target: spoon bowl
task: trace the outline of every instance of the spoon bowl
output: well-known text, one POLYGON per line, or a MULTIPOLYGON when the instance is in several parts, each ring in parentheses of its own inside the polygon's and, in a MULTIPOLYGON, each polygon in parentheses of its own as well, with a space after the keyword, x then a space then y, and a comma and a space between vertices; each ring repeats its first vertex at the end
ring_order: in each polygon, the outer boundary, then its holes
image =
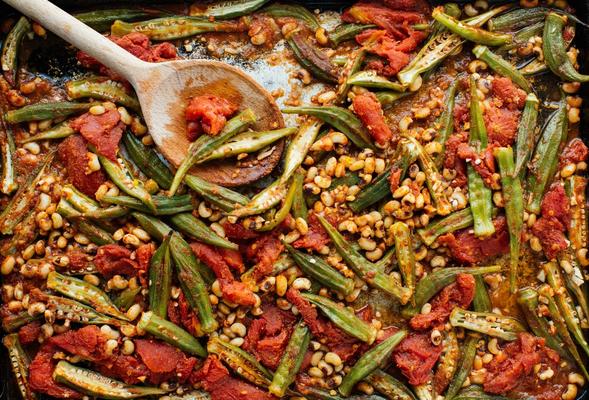
MULTIPOLYGON (((108 39, 46 0, 2 0, 8 4, 33 19, 55 34, 93 57, 125 79, 133 86, 137 94, 148 130, 159 150, 173 167, 178 167, 186 156, 190 144, 186 132, 185 108, 191 98, 200 95, 213 95, 225 98, 243 110, 249 108, 256 114, 257 120, 252 129, 259 130, 270 130, 285 127, 282 115, 273 98, 265 89, 249 76, 237 68, 218 61, 206 60, 177 60, 158 63, 148 63, 135 57, 108 39)), ((270 173, 280 160, 284 145, 283 140, 273 147, 271 152, 260 160, 251 156, 238 162, 231 160, 220 160, 195 167, 192 172, 211 182, 227 186, 237 186, 253 182, 270 173)))

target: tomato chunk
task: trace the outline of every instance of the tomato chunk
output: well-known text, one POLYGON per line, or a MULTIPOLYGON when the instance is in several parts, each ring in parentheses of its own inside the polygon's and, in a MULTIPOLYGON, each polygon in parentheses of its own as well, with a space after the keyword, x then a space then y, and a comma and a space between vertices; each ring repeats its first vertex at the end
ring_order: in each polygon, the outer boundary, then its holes
POLYGON ((58 153, 60 161, 65 165, 68 177, 72 184, 80 191, 89 196, 93 197, 98 189, 107 180, 102 170, 95 171, 89 174, 86 173, 88 166, 88 160, 87 155, 88 151, 85 139, 78 135, 73 135, 64 140, 58 147, 58 153))
POLYGON ((365 24, 374 24, 382 28, 393 38, 399 40, 411 35, 412 30, 410 25, 422 22, 424 21, 423 15, 415 12, 397 11, 391 9, 385 6, 371 3, 357 3, 344 12, 342 19, 346 22, 357 22, 365 24))
POLYGON ((561 168, 568 164, 573 163, 577 163, 586 161, 589 155, 589 148, 585 144, 582 139, 574 138, 567 145, 560 156, 559 161, 561 168))
POLYGON ((397 366, 408 380, 411 385, 420 385, 425 383, 432 378, 432 369, 440 356, 442 351, 442 345, 434 346, 431 341, 430 337, 430 333, 419 333, 411 332, 397 347, 393 353, 394 360, 397 366))
POLYGON ((386 123, 381 105, 376 97, 373 93, 369 92, 367 93, 358 95, 354 97, 353 102, 354 111, 358 116, 374 140, 383 145, 390 141, 393 137, 393 133, 386 123))
POLYGON ((194 141, 202 133, 213 136, 219 134, 227 122, 227 118, 237 111, 238 107, 227 100, 223 98, 211 95, 204 95, 191 98, 189 103, 185 111, 185 116, 188 123, 188 137, 190 141, 194 141))
POLYGON ((191 247, 196 256, 212 269, 218 279, 223 296, 233 303, 246 306, 252 306, 256 303, 256 299, 252 291, 243 283, 236 280, 230 270, 228 265, 220 252, 217 251, 215 247, 197 242, 193 242, 191 247))
POLYGON ((126 125, 121 121, 119 112, 116 110, 108 110, 100 115, 94 115, 90 113, 85 113, 73 121, 70 125, 73 129, 77 131, 91 144, 96 148, 97 152, 115 162, 118 150, 118 146, 126 125))
POLYGON ((487 259, 498 255, 507 253, 509 250, 509 235, 508 235, 505 217, 501 216, 493 220, 495 231, 490 237, 484 238, 477 238, 471 228, 469 228, 452 233, 444 235, 438 238, 438 242, 445 245, 449 248, 453 258, 463 263, 472 264, 478 263, 487 259))
POLYGON ((540 380, 534 371, 534 367, 538 364, 542 364, 546 367, 551 367, 555 372, 559 371, 559 355, 551 349, 546 347, 544 339, 536 337, 528 333, 520 333, 515 341, 508 343, 502 350, 506 357, 494 358, 487 366, 487 372, 483 386, 484 390, 490 393, 501 394, 506 393, 525 381, 531 380, 539 384, 540 380))
POLYGON ((455 307, 468 308, 473 300, 475 288, 475 281, 473 276, 469 274, 459 274, 456 279, 456 282, 445 287, 431 302, 432 307, 430 312, 426 314, 419 314, 413 317, 410 321, 410 326, 416 330, 424 330, 434 328, 444 324, 447 320, 451 312, 455 307))
MULTIPOLYGON (((330 242, 330 238, 320 222, 319 219, 315 213, 310 213, 307 219, 309 231, 305 235, 293 242, 293 247, 319 251, 330 242)), ((332 223, 333 216, 329 215, 326 218, 332 223)))
POLYGON ((98 271, 105 277, 109 278, 115 275, 125 275, 130 276, 135 275, 140 268, 139 264, 135 261, 131 259, 131 251, 122 246, 113 244, 109 244, 100 247, 94 260, 94 263, 98 271))

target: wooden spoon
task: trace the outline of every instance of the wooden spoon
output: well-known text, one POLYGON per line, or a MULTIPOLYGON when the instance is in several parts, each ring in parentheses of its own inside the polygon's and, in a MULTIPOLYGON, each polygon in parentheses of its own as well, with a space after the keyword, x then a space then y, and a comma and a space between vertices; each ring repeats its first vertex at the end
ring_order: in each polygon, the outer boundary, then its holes
MULTIPOLYGON (((190 98, 198 95, 207 94, 223 97, 239 106, 240 110, 251 108, 259 119, 253 128, 257 130, 269 130, 285 127, 282 115, 272 97, 256 81, 240 70, 222 62, 207 60, 181 60, 158 63, 150 63, 140 60, 97 32, 46 0, 2 0, 81 50, 87 53, 130 82, 136 91, 149 132, 160 151, 172 165, 178 167, 186 155, 189 145, 186 133, 185 108, 190 98)), ((237 186, 253 182, 270 173, 280 160, 285 143, 279 142, 271 154, 259 161, 252 157, 239 163, 232 160, 221 160, 197 167, 193 172, 212 182, 227 186, 237 186)))

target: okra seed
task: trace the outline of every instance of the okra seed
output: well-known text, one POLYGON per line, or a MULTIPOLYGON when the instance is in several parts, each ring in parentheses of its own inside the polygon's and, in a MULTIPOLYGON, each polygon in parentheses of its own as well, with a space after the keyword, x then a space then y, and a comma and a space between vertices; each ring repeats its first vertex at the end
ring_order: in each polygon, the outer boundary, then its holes
POLYGON ((433 345, 438 346, 442 341, 442 337, 441 332, 437 329, 433 329, 430 335, 430 339, 433 345))
POLYGON ((235 334, 240 337, 245 337, 247 332, 245 325, 240 322, 235 322, 237 323, 232 324, 230 330, 235 334))
POLYGON ((59 229, 63 227, 63 217, 58 213, 52 213, 51 216, 52 225, 53 229, 59 229))
POLYGON ((547 368, 547 369, 539 373, 538 376, 541 380, 547 380, 553 377, 554 375, 554 370, 550 368, 547 368))
POLYGON ((142 244, 140 240, 136 235, 132 234, 129 233, 124 235, 122 240, 124 244, 130 245, 135 247, 139 247, 142 244))
POLYGON ((425 303, 422 307, 420 311, 423 314, 428 314, 430 313, 432 309, 432 305, 429 303, 425 303))
POLYGON ((493 338, 489 340, 487 347, 490 353, 494 355, 496 355, 500 353, 500 349, 498 347, 498 342, 496 338, 493 338))
POLYGON ((142 241, 147 242, 149 242, 151 239, 150 235, 144 230, 139 228, 135 228, 132 230, 132 234, 142 241))
POLYGON ((117 111, 118 111, 122 122, 126 125, 131 125, 133 119, 132 117, 126 109, 125 107, 118 107, 117 111))
POLYGON ((82 245, 86 245, 90 244, 90 239, 89 241, 88 237, 83 234, 79 233, 78 233, 74 235, 74 240, 78 243, 82 245))
POLYGON ((357 389, 370 396, 371 395, 374 393, 374 388, 369 384, 367 382, 361 381, 356 387, 357 387, 357 389))
POLYGON ((118 341, 114 339, 108 339, 105 345, 105 350, 106 354, 111 355, 112 355, 114 350, 118 347, 118 341))
POLYGON ((301 234, 302 235, 306 235, 309 231, 308 225, 305 219, 298 217, 297 219, 296 217, 295 224, 297 229, 301 234))
POLYGON ((319 368, 315 366, 310 368, 309 368, 308 372, 311 377, 319 378, 323 378, 324 376, 324 375, 323 371, 319 368))
POLYGON ((101 332, 107 337, 112 340, 114 340, 118 339, 120 335, 118 331, 112 329, 110 326, 106 325, 102 325, 100 328, 101 332))
POLYGON ((486 364, 490 363, 492 361, 493 357, 493 355, 489 353, 485 353, 482 358, 483 363, 486 364))
POLYGON ((530 239, 530 246, 533 251, 538 252, 542 251, 542 246, 539 239, 535 236, 532 236, 530 239))
POLYGON ((580 264, 584 267, 589 266, 589 261, 587 258, 587 254, 588 250, 586 248, 582 248, 577 251, 577 256, 580 264))
POLYGON ((567 117, 568 116, 569 123, 574 124, 580 122, 580 109, 576 107, 571 107, 568 111, 567 117))
POLYGON ((229 343, 235 346, 240 347, 244 344, 245 340, 243 337, 238 337, 231 339, 229 343))
POLYGON ((431 259, 430 264, 433 267, 431 268, 443 267, 446 265, 446 261, 444 257, 439 255, 436 255, 431 259))
POLYGON ((205 202, 201 202, 198 207, 198 212, 201 218, 209 218, 212 214, 212 210, 206 206, 205 202))

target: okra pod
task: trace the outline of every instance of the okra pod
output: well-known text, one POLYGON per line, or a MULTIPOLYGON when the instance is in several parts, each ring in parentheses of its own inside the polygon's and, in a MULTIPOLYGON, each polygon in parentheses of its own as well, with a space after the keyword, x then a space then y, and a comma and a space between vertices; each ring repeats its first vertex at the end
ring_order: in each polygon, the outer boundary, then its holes
POLYGON ((457 275, 462 274, 470 274, 475 276, 499 272, 502 270, 500 265, 493 266, 473 267, 453 267, 438 269, 428 274, 417 283, 414 297, 415 305, 407 306, 402 312, 403 316, 408 318, 420 312, 421 308, 443 288, 455 281, 457 275))
POLYGON ((157 395, 164 395, 166 391, 156 387, 138 386, 128 385, 122 382, 109 378, 91 370, 79 367, 62 360, 58 362, 53 372, 53 378, 56 382, 64 384, 80 392, 90 396, 94 396, 107 399, 131 399, 148 396, 157 395))
POLYGON ((330 106, 307 106, 305 107, 291 107, 282 109, 282 112, 288 114, 297 114, 310 115, 320 119, 343 133, 360 149, 369 148, 373 148, 371 139, 361 121, 350 111, 342 107, 330 106))
MULTIPOLYGON (((477 237, 485 237, 493 234, 495 230, 492 220, 492 192, 490 188, 486 187, 482 178, 470 163, 467 167, 468 185, 469 201, 474 223, 474 232, 477 237)), ((471 128, 469 138, 469 144, 474 148, 477 153, 483 150, 487 147, 487 132, 483 118, 482 110, 478 97, 475 79, 471 75, 470 82, 470 89, 471 93, 470 110, 471 128)))
POLYGON ((491 300, 489 296, 486 284, 482 275, 474 275, 475 281, 475 291, 473 301, 473 307, 475 311, 480 312, 491 312, 493 307, 491 300))
POLYGON ((470 208, 468 207, 452 213, 441 219, 435 221, 423 228, 416 230, 424 244, 428 246, 434 243, 439 236, 472 226, 474 222, 473 216, 470 208))
POLYGON ((335 69, 329 58, 319 49, 314 47, 307 39, 304 35, 299 32, 294 32, 285 38, 292 51, 295 58, 302 67, 309 71, 312 75, 321 80, 331 83, 337 83, 337 77, 334 71, 335 69))
POLYGON ((432 200, 437 209, 437 213, 440 215, 447 215, 451 212, 452 207, 445 193, 444 180, 442 176, 439 172, 431 156, 426 152, 418 141, 411 137, 408 137, 407 140, 411 141, 417 150, 418 157, 417 158, 419 164, 426 177, 426 183, 432 200))
POLYGON ((556 171, 558 164, 558 155, 567 138, 568 130, 568 125, 567 110, 565 96, 563 95, 559 103, 559 108, 552 113, 544 127, 540 138, 536 146, 533 156, 529 165, 529 171, 527 177, 527 190, 529 193, 526 209, 529 213, 539 213, 545 190, 549 185, 556 171))
POLYGON ((201 330, 205 333, 209 333, 215 331, 218 325, 213 313, 206 285, 200 272, 199 271, 198 262, 189 245, 178 233, 172 232, 170 242, 170 251, 176 267, 178 280, 189 304, 193 309, 198 310, 198 316, 201 323, 201 330))
POLYGON ((182 232, 194 238, 195 239, 204 243, 228 249, 236 250, 239 249, 237 245, 221 237, 206 225, 199 219, 195 217, 190 213, 182 213, 171 216, 170 220, 175 227, 182 232))
POLYGON ((203 17, 216 20, 232 19, 253 13, 270 0, 226 0, 224 1, 218 2, 211 4, 201 13, 191 15, 203 17))
POLYGON ((338 388, 339 393, 346 397, 350 395, 355 384, 362 380, 380 367, 380 365, 388 359, 395 348, 407 335, 407 331, 403 330, 400 330, 365 353, 359 359, 345 376, 338 388))
POLYGON ((169 246, 170 236, 167 236, 153 255, 150 261, 149 274, 149 309, 156 315, 162 318, 166 318, 169 299, 170 298, 172 279, 172 272, 173 268, 169 246))
POLYGON ((267 388, 272 384, 273 374, 259 363, 254 356, 236 346, 223 341, 218 337, 211 337, 207 344, 207 349, 209 353, 216 354, 219 358, 225 362, 240 376, 256 385, 267 388))
POLYGON ((391 81, 384 77, 380 76, 374 71, 360 71, 349 77, 347 81, 348 85, 379 89, 395 91, 401 92, 405 91, 406 87, 399 83, 391 81))
POLYGON ((239 193, 227 188, 209 182, 195 175, 185 175, 184 181, 190 188, 203 198, 223 211, 228 212, 232 211, 238 205, 244 206, 249 202, 249 198, 239 193))
POLYGON ((288 191, 286 184, 280 184, 279 180, 277 180, 253 197, 245 206, 239 207, 230 212, 230 215, 237 217, 241 217, 260 214, 268 210, 278 204, 286 195, 288 191))
POLYGON ((531 288, 524 288, 519 290, 518 294, 517 301, 522 310, 528 324, 534 335, 544 338, 548 346, 560 354, 560 356, 566 359, 570 359, 571 355, 565 347, 563 342, 559 338, 559 337, 550 332, 550 327, 544 317, 538 315, 538 311, 537 309, 539 304, 537 291, 531 288))
POLYGON ((129 23, 118 20, 113 23, 111 29, 111 34, 115 36, 123 36, 135 32, 141 33, 153 40, 162 41, 186 38, 204 33, 213 32, 242 32, 244 28, 237 23, 209 21, 201 17, 181 16, 172 16, 170 17, 164 17, 141 22, 129 23))
POLYGON ((356 316, 354 312, 344 307, 325 297, 309 293, 302 293, 301 296, 316 306, 336 325, 345 332, 354 337, 368 344, 372 344, 376 338, 377 334, 377 330, 373 326, 356 316))
POLYGON ((24 122, 46 120, 61 117, 66 117, 73 114, 79 114, 87 111, 93 104, 89 103, 64 102, 55 102, 37 103, 6 112, 4 116, 7 123, 14 124, 24 122))
POLYGON ((509 398, 499 395, 494 395, 488 394, 478 385, 471 385, 459 391, 458 395, 454 397, 454 400, 509 400, 509 398))
POLYGON ((148 215, 138 212, 132 212, 131 214, 137 221, 142 228, 149 233, 150 236, 161 242, 165 237, 173 231, 172 228, 160 220, 152 216, 148 215))
POLYGON ((328 33, 329 40, 334 46, 338 46, 341 43, 345 41, 354 39, 358 35, 366 30, 376 28, 376 25, 368 24, 359 24, 351 23, 349 24, 344 24, 338 25, 335 29, 328 33))
POLYGON ((52 290, 85 304, 90 306, 100 313, 112 316, 122 320, 128 321, 126 315, 119 311, 107 294, 97 287, 77 278, 65 276, 60 274, 55 271, 51 271, 47 278, 47 287, 52 290))
POLYGON ((304 6, 293 4, 282 4, 276 3, 268 6, 263 9, 262 12, 276 18, 293 18, 304 22, 308 27, 314 31, 316 31, 321 28, 321 26, 316 16, 304 6))
POLYGON ((398 284, 392 277, 377 269, 373 264, 368 262, 358 251, 350 247, 348 243, 338 231, 326 220, 322 216, 318 216, 320 222, 330 237, 336 249, 350 268, 357 274, 359 278, 367 282, 369 285, 384 291, 398 299, 402 304, 406 304, 411 298, 411 290, 398 284))
POLYGON ((442 145, 442 150, 435 160, 435 164, 437 168, 440 168, 443 164, 444 157, 446 153, 445 150, 446 143, 448 139, 452 134, 454 130, 454 112, 456 92, 459 80, 455 79, 450 84, 446 93, 445 107, 443 112, 440 116, 438 120, 440 127, 436 141, 442 145))
POLYGON ((387 399, 394 400, 417 400, 413 393, 400 381, 380 369, 377 369, 365 378, 365 381, 369 383, 375 390, 384 395, 387 399))
POLYGON ((128 155, 136 166, 147 176, 152 179, 154 179, 159 186, 164 189, 169 189, 173 179, 173 176, 168 166, 153 148, 144 145, 139 138, 129 132, 125 132, 122 139, 128 155))
POLYGON ((456 373, 456 374, 450 383, 446 392, 445 398, 449 400, 456 398, 456 395, 464 383, 464 382, 470 373, 474 359, 477 353, 477 344, 480 338, 476 335, 469 334, 466 339, 462 348, 462 354, 460 358, 460 364, 456 373))
MULTIPOLYGON (((442 381, 451 382, 457 371, 461 355, 461 350, 455 330, 449 330, 442 341, 442 352, 439 359, 435 377, 441 376, 442 381)), ((439 395, 443 395, 443 393, 436 393, 436 389, 432 390, 434 394, 434 398, 439 395)), ((434 378, 433 383, 436 382, 434 378)))
POLYGON ((397 101, 405 97, 409 96, 412 92, 401 92, 383 91, 374 93, 384 110, 389 108, 397 101))
POLYGON ((89 218, 95 220, 106 220, 118 218, 122 217, 129 214, 130 209, 126 207, 115 205, 117 206, 113 206, 106 208, 100 208, 86 212, 82 213, 80 217, 89 218))
POLYGON ((586 340, 579 324, 576 311, 570 295, 564 285, 562 277, 555 262, 549 262, 542 265, 542 267, 546 275, 546 279, 554 293, 554 299, 568 329, 579 345, 589 357, 589 345, 586 340))
POLYGON ((113 301, 114 305, 120 310, 125 312, 134 304, 136 296, 142 291, 142 287, 139 286, 135 288, 128 288, 121 291, 113 301))
POLYGON ((68 97, 74 100, 85 98, 89 98, 110 101, 128 108, 136 112, 141 113, 141 108, 138 99, 133 95, 128 94, 127 92, 119 82, 108 80, 104 80, 101 78, 94 79, 90 78, 67 82, 65 86, 68 97))
POLYGON ((137 326, 138 329, 146 332, 180 349, 185 352, 201 357, 207 357, 207 352, 194 336, 180 327, 171 322, 166 320, 165 317, 159 316, 153 311, 143 312, 137 326))
POLYGON ((473 52, 477 58, 483 61, 494 71, 501 75, 509 78, 527 93, 532 93, 532 87, 523 74, 519 71, 510 63, 498 55, 493 53, 488 47, 480 45, 474 46, 473 52))
POLYGON ((450 315, 450 324, 455 327, 461 327, 473 331, 510 341, 517 339, 517 334, 526 331, 525 327, 515 318, 494 313, 470 311, 455 307, 450 315))
POLYGON ((54 126, 49 129, 38 134, 32 136, 21 141, 22 144, 26 143, 47 140, 51 140, 62 139, 71 136, 76 132, 70 126, 70 121, 64 121, 54 126))
POLYGON ((310 341, 310 333, 308 328, 300 322, 295 328, 290 338, 279 365, 275 372, 271 383, 268 389, 270 393, 280 398, 285 395, 288 388, 295 378, 301 366, 310 341))
POLYGON ((562 16, 551 11, 546 17, 545 25, 543 35, 543 52, 546 64, 551 71, 560 78, 566 81, 581 82, 589 82, 589 75, 585 75, 578 72, 568 55, 563 34, 563 30, 567 20, 567 16, 562 16))
POLYGON ((293 185, 295 186, 295 190, 292 208, 292 213, 294 218, 301 218, 306 220, 308 215, 308 211, 307 206, 305 200, 303 188, 303 184, 305 176, 304 172, 299 170, 294 174, 293 179, 293 185))
POLYGON ((342 104, 346 101, 351 84, 349 82, 350 77, 354 75, 361 70, 366 54, 365 48, 360 48, 352 53, 345 63, 343 70, 341 75, 342 77, 339 82, 335 104, 342 104))
POLYGON ((290 186, 284 198, 283 202, 281 206, 274 214, 271 219, 264 221, 261 227, 256 229, 257 231, 267 232, 271 231, 282 223, 289 215, 293 204, 295 193, 297 188, 295 184, 293 184, 291 179, 290 186))
POLYGON ((291 128, 284 128, 270 131, 252 132, 246 132, 238 135, 223 144, 203 159, 202 162, 208 161, 221 158, 227 158, 245 153, 250 153, 258 151, 287 136, 291 135, 297 131, 297 129, 293 127, 291 128))
POLYGON ((12 235, 14 229, 26 216, 34 206, 34 201, 37 197, 37 185, 43 176, 46 170, 51 164, 54 158, 55 152, 51 152, 31 171, 26 180, 0 214, 0 232, 4 235, 12 235))
POLYGON ((487 31, 480 28, 471 26, 448 15, 443 12, 443 7, 436 7, 432 12, 432 18, 452 32, 467 40, 480 44, 491 46, 500 46, 511 42, 512 38, 510 34, 499 33, 487 31))
POLYGON ((0 191, 2 193, 8 195, 17 190, 18 186, 16 179, 16 172, 15 168, 16 162, 16 149, 14 141, 14 132, 12 128, 4 119, 4 108, 2 104, 0 104, 0 156, 1 160, 0 191))
POLYGON ((171 400, 211 400, 210 394, 204 391, 199 390, 195 390, 182 395, 178 395, 170 394, 167 397, 171 400))
POLYGON ((202 135, 194 142, 190 146, 186 157, 178 168, 174 176, 169 192, 171 196, 177 191, 185 176, 192 167, 199 162, 203 161, 207 156, 226 142, 249 127, 252 124, 256 122, 257 118, 252 109, 246 109, 228 121, 220 133, 216 136, 202 135))
POLYGON ((130 9, 118 8, 120 9, 104 9, 73 14, 77 19, 89 26, 95 30, 101 32, 110 30, 112 24, 118 20, 129 22, 153 17, 163 13, 155 10, 147 10, 142 8, 130 9))
POLYGON ((402 222, 397 222, 391 226, 391 233, 394 237, 395 241, 395 247, 398 266, 404 281, 406 287, 408 287, 412 294, 412 297, 415 293, 416 277, 416 266, 415 255, 413 249, 414 245, 412 235, 408 225, 402 222))
MULTIPOLYGON (((173 215, 192 211, 193 207, 190 195, 173 196, 173 197, 155 195, 151 197, 156 208, 155 215, 173 215)), ((113 204, 140 211, 144 213, 152 213, 153 211, 144 205, 145 204, 134 197, 126 196, 110 196, 106 195, 101 198, 102 203, 113 204)))
POLYGON ((32 390, 29 383, 29 367, 30 361, 29 357, 22 347, 20 343, 18 334, 14 333, 5 336, 2 340, 3 345, 5 346, 7 350, 11 368, 23 400, 37 400, 37 395, 32 390))
POLYGON ((489 20, 488 27, 490 31, 512 31, 543 21, 547 13, 547 9, 540 7, 534 7, 530 8, 517 8, 489 20))
POLYGON ((524 27, 516 32, 513 37, 513 41, 510 43, 502 46, 497 49, 497 53, 504 53, 516 48, 524 45, 532 38, 536 36, 541 36, 544 28, 544 22, 543 20, 530 25, 524 27))
POLYGON ((578 175, 574 175, 566 179, 565 184, 565 190, 571 207, 570 216, 570 221, 568 229, 568 237, 571 243, 572 249, 577 250, 588 247, 588 242, 587 233, 589 229, 587 219, 586 189, 587 185, 587 179, 578 175))
POLYGON ((26 17, 22 16, 12 28, 6 37, 2 46, 2 53, 0 59, 1 66, 4 76, 9 84, 14 87, 17 83, 18 71, 18 64, 21 45, 24 38, 31 30, 31 25, 29 21, 26 17))
POLYGON ((16 314, 11 314, 3 318, 2 319, 2 329, 6 332, 10 333, 16 331, 23 326, 36 320, 40 318, 37 316, 31 316, 27 311, 23 311, 16 314))
POLYGON ((308 118, 303 124, 288 146, 285 153, 285 158, 283 172, 278 182, 278 185, 285 184, 302 164, 309 150, 316 139, 320 129, 323 123, 315 118, 308 118))
POLYGON ((143 182, 135 178, 124 164, 124 163, 119 160, 116 162, 100 154, 97 154, 100 163, 109 177, 115 185, 117 185, 122 192, 141 201, 152 213, 157 213, 157 209, 153 201, 151 194, 146 190, 143 182))
POLYGON ((285 246, 294 260, 304 273, 323 285, 331 289, 335 290, 344 295, 348 295, 352 293, 354 289, 354 283, 352 279, 345 277, 335 269, 325 262, 322 258, 296 250, 290 244, 285 246))
POLYGON ((504 204, 510 239, 510 272, 509 277, 511 294, 517 292, 518 269, 520 254, 520 246, 523 224, 524 224, 523 217, 524 212, 523 203, 523 192, 519 176, 514 171, 514 162, 513 151, 511 147, 502 147, 494 150, 494 155, 499 166, 504 204))
POLYGON ((67 319, 75 323, 91 325, 110 325, 118 327, 125 326, 125 322, 98 312, 98 311, 75 300, 58 296, 46 295, 42 295, 40 299, 47 304, 47 309, 54 311, 57 319, 67 319))
POLYGON ((523 179, 523 174, 532 155, 536 140, 537 134, 537 123, 539 107, 539 101, 534 93, 530 93, 526 96, 526 100, 520 121, 515 146, 516 150, 515 154, 516 164, 514 174, 518 176, 523 179))

